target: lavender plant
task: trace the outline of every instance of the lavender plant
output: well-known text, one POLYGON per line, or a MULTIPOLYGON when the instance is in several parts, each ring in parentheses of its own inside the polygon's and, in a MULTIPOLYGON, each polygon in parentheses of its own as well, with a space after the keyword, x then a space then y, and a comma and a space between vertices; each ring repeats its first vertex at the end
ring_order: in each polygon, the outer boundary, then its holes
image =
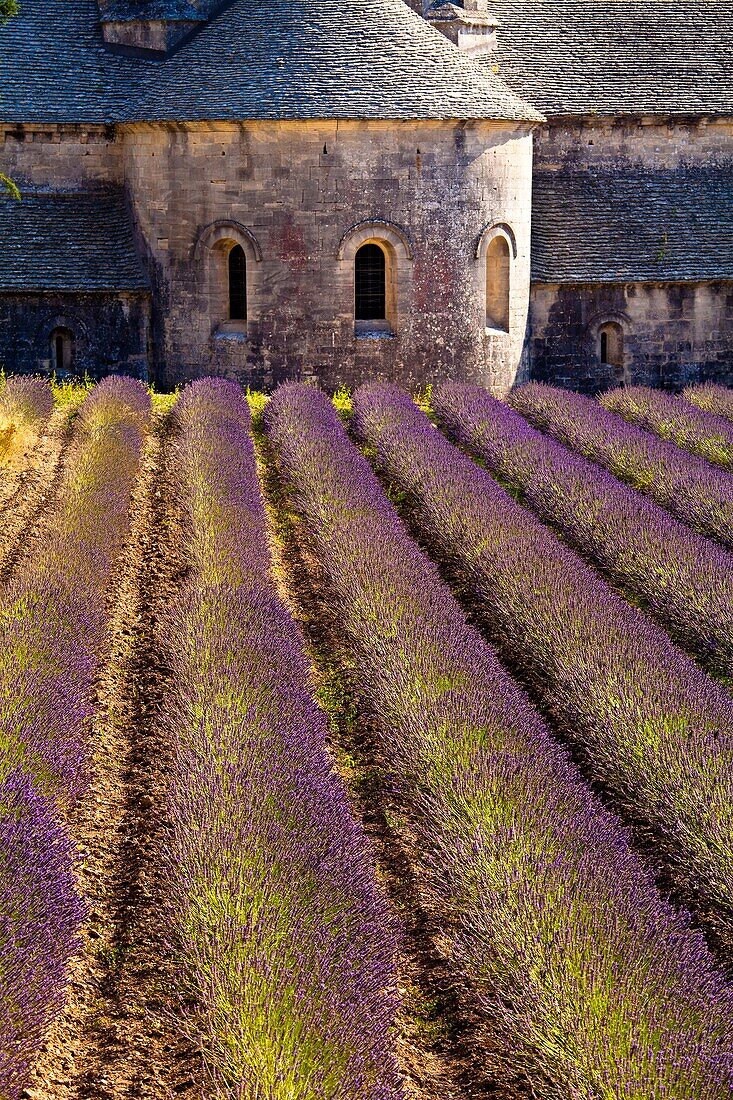
POLYGON ((9 377, 0 391, 0 422, 29 423, 33 421, 41 421, 49 418, 53 409, 53 397, 49 383, 40 377, 24 375, 15 375, 9 377))
POLYGON ((733 420, 733 389, 713 383, 706 383, 688 387, 682 393, 684 400, 694 406, 717 416, 724 417, 729 421, 733 420))
POLYGON ((663 441, 628 423, 593 399, 538 383, 531 383, 511 392, 508 403, 534 424, 581 454, 605 467, 618 477, 652 498, 681 520, 701 533, 716 538, 729 547, 733 547, 733 476, 725 471, 717 469, 698 456, 685 453, 671 443, 663 441))
POLYGON ((50 416, 53 409, 53 398, 51 389, 47 381, 34 376, 13 376, 8 378, 0 389, 0 464, 4 461, 14 448, 14 444, 33 430, 37 431, 50 416))
MULTIPOLYGON (((311 546, 321 566, 324 591, 339 622, 345 649, 378 725, 384 767, 401 809, 401 823, 420 855, 417 880, 438 927, 441 946, 465 980, 513 1067, 525 1071, 538 1093, 549 1100, 590 1100, 601 1096, 708 1100, 728 1095, 733 1084, 730 1023, 731 993, 716 971, 703 939, 660 898, 617 820, 598 803, 523 694, 467 620, 435 568, 411 541, 362 454, 351 444, 328 399, 309 386, 289 384, 276 391, 264 417, 311 546)), ((429 449, 437 431, 429 427, 421 444, 429 449)), ((365 395, 358 400, 363 424, 365 395)))
POLYGON ((182 433, 179 455, 188 523, 191 576, 166 625, 175 680, 165 713, 176 747, 170 806, 172 829, 168 875, 172 922, 183 957, 183 980, 196 1006, 185 1026, 201 1048, 216 1096, 265 1096, 274 1100, 395 1100, 401 1095, 391 1034, 395 1005, 395 930, 381 889, 376 884, 372 855, 327 753, 325 719, 310 696, 308 668, 298 630, 274 589, 263 499, 258 481, 246 398, 233 383, 205 379, 185 389, 176 412, 182 433))
POLYGON ((0 1095, 7 1100, 20 1100, 35 1055, 49 1020, 62 1006, 66 963, 77 947, 79 926, 84 916, 84 907, 76 892, 72 870, 73 850, 66 831, 60 823, 54 805, 35 789, 29 776, 11 771, 0 783, 0 1095))
POLYGON ((733 555, 674 519, 667 511, 605 471, 529 425, 518 413, 490 396, 482 387, 447 383, 434 391, 434 413, 447 434, 472 452, 516 492, 544 520, 560 530, 567 541, 600 566, 613 581, 652 612, 677 640, 697 653, 717 674, 733 678, 733 555))
POLYGON ((691 406, 681 398, 662 391, 640 386, 613 389, 600 397, 601 403, 608 409, 619 414, 626 420, 714 463, 733 470, 733 427, 728 420, 691 406))
POLYGON ((5 768, 19 767, 33 776, 39 788, 68 809, 85 790, 89 776, 89 741, 93 707, 93 681, 105 650, 107 620, 106 591, 128 528, 131 491, 139 465, 143 430, 150 412, 150 399, 144 387, 133 379, 111 376, 100 383, 83 402, 77 420, 76 441, 70 453, 51 529, 34 554, 26 559, 0 600, 0 760, 5 768))
POLYGON ((113 568, 127 530, 130 494, 137 469, 149 402, 143 386, 130 380, 111 378, 101 383, 84 402, 50 531, 0 595, 0 1022, 0 1096, 18 1100, 26 1083, 25 1076, 49 1022, 63 998, 66 966, 74 949, 83 907, 74 887, 73 854, 64 820, 89 781, 95 679, 106 647, 106 594, 113 568))
POLYGON ((354 398, 355 426, 376 450, 379 462, 411 500, 415 521, 441 552, 458 566, 464 583, 477 602, 504 656, 521 670, 546 709, 583 754, 589 775, 612 791, 631 818, 650 831, 680 892, 731 949, 733 938, 733 699, 670 642, 668 636, 608 587, 598 574, 501 488, 493 478, 449 443, 397 387, 373 386, 360 389, 354 398))

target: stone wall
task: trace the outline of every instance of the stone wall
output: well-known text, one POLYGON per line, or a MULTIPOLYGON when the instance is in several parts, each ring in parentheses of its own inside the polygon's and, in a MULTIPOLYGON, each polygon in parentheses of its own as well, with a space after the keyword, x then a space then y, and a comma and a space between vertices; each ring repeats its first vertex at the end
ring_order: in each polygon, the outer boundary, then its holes
POLYGON ((3 172, 15 180, 20 187, 47 188, 52 190, 77 189, 81 185, 93 185, 122 182, 122 146, 115 140, 115 127, 70 125, 61 127, 0 124, 0 160, 3 172))
MULTIPOLYGON (((733 283, 689 283, 588 285, 580 283, 562 285, 533 283, 531 298, 529 354, 531 377, 592 393, 623 381, 676 387, 705 378, 733 385, 733 283), (599 328, 603 321, 617 321, 624 330, 624 366, 617 368, 599 363, 599 328)), ((611 169, 621 175, 631 168, 664 169, 733 164, 733 120, 634 118, 618 117, 555 120, 535 133, 535 166, 543 170, 611 169)))
POLYGON ((709 380, 733 386, 733 283, 668 284, 631 284, 621 285, 571 285, 533 284, 530 309, 532 378, 593 394, 622 382, 679 388, 688 383, 709 380), (624 329, 623 366, 617 368, 599 363, 599 327, 606 321, 617 321, 624 329))
POLYGON ((54 367, 51 334, 56 330, 68 330, 73 333, 73 373, 97 378, 109 373, 126 373, 148 380, 148 348, 150 324, 150 304, 147 295, 68 294, 7 294, 0 297, 0 366, 13 373, 50 372, 54 367))
POLYGON ((620 116, 615 118, 595 118, 555 120, 535 132, 535 165, 541 168, 559 168, 612 167, 622 171, 625 165, 674 168, 685 165, 733 163, 733 119, 662 120, 654 118, 620 116))
POLYGON ((531 135, 527 127, 497 123, 284 122, 235 124, 135 125, 123 130, 124 170, 154 286, 155 313, 154 360, 159 379, 168 384, 213 371, 268 388, 285 378, 316 378, 328 387, 384 376, 414 387, 449 377, 473 379, 503 393, 522 372, 529 291, 531 135), (395 303, 392 334, 359 335, 355 330, 353 306, 353 251, 356 244, 369 239, 384 241, 394 268, 395 303), (476 255, 484 228, 505 224, 517 250, 511 266, 511 321, 509 333, 486 333, 485 263, 476 255), (233 241, 241 243, 247 257, 249 311, 247 325, 226 324, 225 271, 222 258, 233 241))

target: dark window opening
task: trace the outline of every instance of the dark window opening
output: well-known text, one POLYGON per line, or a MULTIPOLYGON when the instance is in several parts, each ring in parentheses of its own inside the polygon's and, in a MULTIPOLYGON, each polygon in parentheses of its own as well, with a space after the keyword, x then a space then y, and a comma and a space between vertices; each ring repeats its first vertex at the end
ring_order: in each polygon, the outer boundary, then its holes
POLYGON ((51 333, 50 342, 50 354, 52 370, 61 375, 68 373, 74 369, 74 335, 67 329, 56 329, 51 333))
POLYGON ((601 332, 600 354, 601 364, 608 364, 608 336, 607 332, 601 332))
POLYGON ((229 282, 229 320, 247 320, 246 258, 243 247, 236 245, 230 250, 228 258, 229 282))
POLYGON ((355 317, 356 321, 386 320, 386 258, 384 250, 376 244, 368 243, 358 249, 355 259, 355 317))

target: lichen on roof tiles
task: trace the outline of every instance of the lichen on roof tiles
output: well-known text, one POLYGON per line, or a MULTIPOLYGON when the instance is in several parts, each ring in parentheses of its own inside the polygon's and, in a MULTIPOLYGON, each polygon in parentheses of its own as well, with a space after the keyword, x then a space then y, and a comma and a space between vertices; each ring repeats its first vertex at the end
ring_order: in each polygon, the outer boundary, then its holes
POLYGON ((596 170, 539 170, 534 176, 532 263, 532 281, 573 283, 646 282, 698 282, 702 280, 733 280, 733 166, 712 166, 648 169, 629 166, 596 170))
POLYGON ((721 0, 489 0, 489 10, 500 20, 498 53, 482 65, 489 67, 498 63, 500 76, 519 94, 548 116, 594 114, 733 115, 733 6, 721 0))
POLYGON ((24 192, 21 202, 8 198, 0 199, 0 292, 56 291, 61 292, 113 292, 146 290, 149 284, 135 248, 132 228, 121 190, 104 189, 99 191, 51 193, 45 192, 24 192))

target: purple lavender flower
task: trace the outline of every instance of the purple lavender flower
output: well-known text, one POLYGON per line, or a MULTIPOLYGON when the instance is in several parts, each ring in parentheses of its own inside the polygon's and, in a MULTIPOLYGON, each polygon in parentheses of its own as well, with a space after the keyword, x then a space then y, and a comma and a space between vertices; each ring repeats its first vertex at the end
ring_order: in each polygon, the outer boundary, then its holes
POLYGON ((726 419, 694 407, 682 399, 662 391, 640 386, 614 389, 603 395, 600 400, 604 407, 619 414, 626 420, 712 462, 729 469, 733 469, 733 425, 726 419))
POLYGON ((326 751, 327 722, 309 695, 310 674, 298 629, 275 591, 265 512, 249 430, 250 416, 242 390, 231 383, 206 378, 186 388, 175 409, 182 432, 178 452, 189 531, 190 579, 164 625, 174 674, 165 720, 177 747, 169 806, 172 828, 168 874, 171 921, 182 957, 182 980, 196 1001, 186 1026, 202 1050, 208 1072, 218 1088, 274 1097, 319 1097, 343 1100, 397 1100, 401 1095, 391 1035, 395 1008, 395 929, 383 894, 376 882, 372 854, 326 751))
POLYGON ((716 538, 729 547, 733 547, 733 475, 714 467, 700 457, 690 454, 631 425, 593 400, 576 393, 533 382, 512 392, 508 398, 511 406, 538 427, 654 499, 678 518, 703 534, 716 538))
POLYGON ((733 555, 678 521, 650 499, 616 479, 613 475, 530 426, 520 415, 479 387, 448 383, 435 390, 433 404, 439 422, 449 435, 484 461, 496 475, 520 493, 542 519, 561 531, 565 539, 597 564, 630 595, 643 603, 673 635, 723 675, 733 678, 733 555))
POLYGON ((714 415, 726 418, 729 421, 733 420, 733 389, 712 383, 705 383, 699 385, 688 387, 684 390, 682 396, 689 403, 714 415))
POLYGON ((129 526, 130 495, 139 464, 145 415, 144 387, 109 378, 86 397, 55 507, 52 527, 0 595, 0 1094, 12 1100, 19 1096, 47 1025, 63 1001, 66 969, 83 911, 72 881, 74 853, 63 824, 66 813, 86 789, 90 776, 96 677, 108 647, 108 585, 129 526))
POLYGON ((53 411, 53 395, 47 380, 35 376, 15 375, 8 378, 5 384, 0 390, 0 429, 7 423, 12 423, 29 425, 35 421, 46 421, 53 411))
POLYGON ((53 803, 37 792, 29 776, 16 771, 9 774, 0 784, 0 1094, 7 1100, 19 1100, 35 1053, 51 1019, 63 1004, 67 963, 78 947, 78 932, 85 910, 76 892, 72 867, 74 851, 53 803))
POLYGON ((590 776, 613 792, 632 818, 650 831, 682 895, 733 947, 733 699, 674 645, 665 633, 613 591, 597 573, 500 487, 494 479, 449 443, 407 396, 395 387, 373 386, 360 389, 354 399, 355 426, 375 450, 388 475, 411 497, 415 519, 426 536, 460 568, 463 582, 482 608, 492 636, 509 662, 519 669, 556 722, 581 751, 590 776))
MULTIPOLYGON (((326 397, 308 386, 286 384, 276 392, 266 411, 266 423, 310 546, 321 565, 324 590, 341 626, 343 641, 378 727, 383 762, 420 860, 418 878, 423 902, 439 925, 441 946, 459 970, 512 1065, 528 1074, 540 1095, 551 1100, 608 1095, 708 1100, 729 1095, 733 1082, 731 992, 717 972, 702 938, 659 897, 651 875, 630 848, 627 834, 593 796, 524 695, 465 616, 436 570, 410 539, 363 455, 352 445, 326 397)), ((444 501, 440 527, 459 539, 475 510, 464 487, 454 508, 453 466, 443 466, 440 434, 421 414, 415 423, 392 389, 359 391, 356 401, 357 424, 375 441, 382 462, 388 450, 414 491, 444 501)), ((514 560, 519 586, 528 587, 519 559, 514 560)), ((531 578, 539 587, 550 583, 550 574, 531 578)))

